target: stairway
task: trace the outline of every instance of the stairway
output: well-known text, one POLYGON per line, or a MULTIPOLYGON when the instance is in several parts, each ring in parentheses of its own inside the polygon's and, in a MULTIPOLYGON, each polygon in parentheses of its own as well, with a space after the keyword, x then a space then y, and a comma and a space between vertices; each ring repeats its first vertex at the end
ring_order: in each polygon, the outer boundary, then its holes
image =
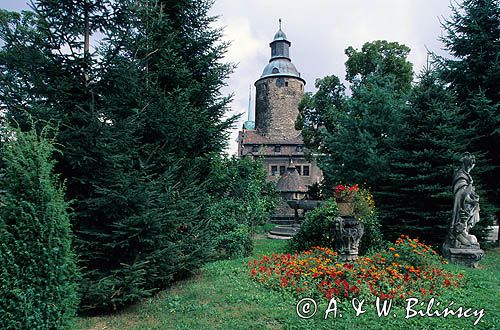
POLYGON ((293 238, 300 228, 300 225, 296 224, 291 224, 293 225, 279 225, 275 226, 268 234, 267 237, 273 239, 283 239, 287 240, 293 238))

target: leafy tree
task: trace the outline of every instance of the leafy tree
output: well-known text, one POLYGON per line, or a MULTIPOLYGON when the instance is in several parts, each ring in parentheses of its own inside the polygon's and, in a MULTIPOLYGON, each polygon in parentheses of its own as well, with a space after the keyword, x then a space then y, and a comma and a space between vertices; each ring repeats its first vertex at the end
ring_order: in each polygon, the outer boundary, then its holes
POLYGON ((4 164, 0 181, 1 191, 0 220, 0 327, 4 329, 63 329, 70 325, 78 304, 76 280, 78 276, 75 257, 71 248, 72 234, 67 210, 69 205, 64 199, 64 188, 60 182, 58 176, 53 173, 54 163, 52 156, 55 150, 54 146, 47 136, 50 131, 47 126, 40 136, 33 130, 26 132, 18 130, 7 129, 2 132, 2 160, 4 164))
POLYGON ((500 68, 500 7, 497 0, 465 0, 459 4, 452 5, 452 15, 450 19, 444 21, 443 26, 446 33, 442 40, 452 57, 439 59, 443 79, 450 83, 450 87, 456 91, 465 118, 462 124, 463 128, 473 128, 475 138, 469 151, 485 155, 479 158, 477 168, 487 169, 481 175, 486 194, 496 207, 497 217, 500 206, 500 186, 497 181, 500 176, 500 90, 499 86, 500 68))
POLYGON ((317 82, 318 90, 315 95, 309 95, 304 98, 299 109, 303 119, 303 132, 306 146, 319 154, 318 162, 324 173, 327 186, 332 186, 340 182, 352 182, 365 183, 372 188, 377 200, 379 196, 381 186, 388 180, 387 174, 390 166, 389 152, 398 140, 401 127, 401 116, 402 110, 406 105, 406 94, 395 90, 394 81, 391 77, 372 76, 366 79, 366 84, 360 84, 352 90, 352 96, 348 98, 340 92, 338 78, 327 77, 317 82))
POLYGON ((390 42, 383 40, 378 40, 365 43, 360 51, 357 50, 352 47, 348 47, 344 52, 348 57, 346 63, 346 77, 347 81, 357 84, 366 83, 367 78, 373 75, 384 76, 386 77, 390 75, 394 77, 395 81, 395 89, 402 91, 408 91, 411 87, 411 83, 413 79, 413 68, 411 63, 407 61, 407 57, 410 51, 410 48, 402 44, 395 42, 390 42))
POLYGON ((346 97, 344 92, 345 88, 336 76, 329 76, 316 82, 318 90, 314 95, 307 94, 299 107, 298 128, 302 128, 306 146, 320 155, 319 164, 324 172, 327 184, 331 186, 339 182, 365 182, 372 188, 376 198, 382 184, 387 178, 385 174, 389 166, 388 153, 398 138, 398 133, 401 126, 401 111, 406 105, 407 91, 412 78, 412 65, 405 59, 409 51, 408 47, 394 42, 377 41, 364 44, 361 52, 350 47, 345 51, 349 58, 346 63, 347 80, 351 82, 351 97, 346 97))

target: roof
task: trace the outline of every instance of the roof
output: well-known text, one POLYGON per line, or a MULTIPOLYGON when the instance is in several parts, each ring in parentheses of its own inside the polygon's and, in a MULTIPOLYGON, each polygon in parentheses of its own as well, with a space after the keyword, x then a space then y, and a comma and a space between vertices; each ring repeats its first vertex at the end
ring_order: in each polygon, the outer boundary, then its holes
POLYGON ((274 145, 294 145, 299 144, 299 145, 303 144, 303 138, 300 132, 297 132, 297 135, 294 137, 289 139, 268 137, 260 134, 255 130, 245 130, 240 132, 240 137, 242 144, 246 145, 250 144, 259 145, 267 145, 265 144, 274 145))
POLYGON ((293 164, 290 164, 285 173, 281 176, 277 182, 276 186, 276 190, 280 192, 307 192, 307 187, 303 182, 297 170, 293 164))
POLYGON ((284 40, 288 41, 287 38, 286 34, 281 30, 281 26, 274 36, 274 41, 280 40, 284 40))
POLYGON ((274 76, 284 76, 300 78, 302 80, 303 80, 300 76, 300 74, 293 63, 289 59, 285 58, 276 58, 266 65, 259 80, 263 78, 274 76))

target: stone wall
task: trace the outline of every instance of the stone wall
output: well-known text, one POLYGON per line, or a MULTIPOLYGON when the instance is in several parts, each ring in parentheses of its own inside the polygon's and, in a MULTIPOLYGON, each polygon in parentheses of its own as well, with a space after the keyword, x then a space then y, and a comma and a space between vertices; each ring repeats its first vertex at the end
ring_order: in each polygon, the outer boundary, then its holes
POLYGON ((295 123, 298 113, 298 105, 304 94, 304 84, 301 79, 290 77, 276 76, 278 77, 269 77, 259 80, 255 83, 256 89, 255 124, 258 132, 271 138, 289 139, 297 136, 299 132, 295 130, 295 123))

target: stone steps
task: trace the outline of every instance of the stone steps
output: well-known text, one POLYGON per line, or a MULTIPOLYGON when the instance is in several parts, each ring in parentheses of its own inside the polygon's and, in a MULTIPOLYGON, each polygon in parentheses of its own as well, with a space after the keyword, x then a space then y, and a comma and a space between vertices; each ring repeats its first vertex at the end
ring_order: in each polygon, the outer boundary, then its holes
POLYGON ((268 238, 277 239, 291 239, 299 231, 300 227, 300 225, 277 225, 271 230, 267 236, 268 238))
MULTIPOLYGON (((271 218, 270 222, 279 225, 293 225, 295 222, 294 216, 292 215, 273 215, 271 218)), ((299 218, 299 221, 303 219, 301 218, 299 218)))

